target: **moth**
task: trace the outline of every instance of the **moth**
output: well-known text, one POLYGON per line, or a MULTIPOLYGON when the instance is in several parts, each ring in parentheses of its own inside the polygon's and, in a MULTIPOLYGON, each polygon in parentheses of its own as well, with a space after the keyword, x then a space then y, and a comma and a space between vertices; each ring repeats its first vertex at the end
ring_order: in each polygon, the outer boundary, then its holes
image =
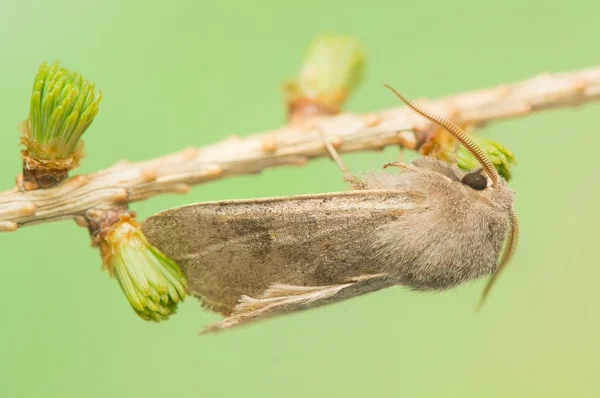
POLYGON ((325 139, 325 145, 352 187, 351 191, 282 197, 197 203, 162 211, 148 218, 141 226, 148 241, 179 264, 188 281, 188 293, 200 299, 204 307, 224 315, 224 319, 205 328, 204 332, 226 329, 249 321, 335 302, 399 284, 420 291, 442 291, 487 275, 492 275, 484 291, 483 299, 514 252, 518 238, 518 220, 513 209, 514 193, 500 176, 484 153, 459 126, 414 104, 388 86, 410 108, 448 131, 475 156, 481 167, 465 173, 456 166, 425 156, 408 163, 392 162, 383 167, 397 166, 396 172, 371 171, 360 178, 351 174, 333 146, 325 139), (499 260, 505 242, 504 252, 499 260))

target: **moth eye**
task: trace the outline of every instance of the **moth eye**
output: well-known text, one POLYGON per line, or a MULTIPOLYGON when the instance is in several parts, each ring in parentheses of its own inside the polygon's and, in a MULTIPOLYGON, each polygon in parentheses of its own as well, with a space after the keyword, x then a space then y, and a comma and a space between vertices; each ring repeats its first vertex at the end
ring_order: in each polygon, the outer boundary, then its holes
POLYGON ((484 190, 487 186, 487 181, 485 177, 479 173, 470 173, 466 175, 462 178, 462 183, 469 186, 475 190, 484 190))

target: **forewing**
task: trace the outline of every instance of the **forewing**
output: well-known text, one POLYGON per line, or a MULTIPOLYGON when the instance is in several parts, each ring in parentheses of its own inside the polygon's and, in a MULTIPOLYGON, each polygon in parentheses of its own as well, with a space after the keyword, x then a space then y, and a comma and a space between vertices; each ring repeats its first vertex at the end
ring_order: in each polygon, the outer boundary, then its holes
POLYGON ((382 271, 374 261, 373 248, 374 231, 377 227, 395 220, 405 212, 417 207, 419 195, 399 191, 373 190, 277 198, 200 203, 185 206, 161 212, 147 219, 141 227, 150 242, 178 263, 187 277, 190 292, 202 299, 203 303, 214 310, 228 315, 242 296, 259 297, 274 283, 299 286, 318 286, 342 283, 365 274, 376 274, 382 271))

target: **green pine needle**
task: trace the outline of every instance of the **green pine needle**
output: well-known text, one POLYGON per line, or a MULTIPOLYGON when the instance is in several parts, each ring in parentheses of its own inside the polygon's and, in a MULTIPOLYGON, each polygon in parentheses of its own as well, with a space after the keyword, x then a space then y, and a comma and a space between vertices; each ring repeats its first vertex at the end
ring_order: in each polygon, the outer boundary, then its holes
POLYGON ((107 243, 112 249, 112 253, 108 260, 108 266, 113 269, 115 276, 134 311, 144 320, 157 321, 165 320, 176 311, 177 304, 185 298, 186 280, 176 263, 167 257, 156 248, 150 245, 137 225, 126 220, 116 227, 107 237, 107 243))
MULTIPOLYGON (((480 146, 500 175, 508 181, 512 177, 511 170, 511 166, 516 164, 516 160, 512 152, 496 141, 478 136, 470 136, 480 146)), ((463 169, 468 170, 476 168, 480 166, 479 163, 471 153, 462 146, 459 146, 456 153, 456 158, 458 166, 463 169)))
POLYGON ((298 77, 291 81, 287 82, 287 90, 291 96, 303 96, 312 98, 319 97, 331 97, 333 102, 340 102, 357 86, 362 76, 364 65, 364 55, 357 40, 351 37, 343 35, 321 35, 309 47, 305 60, 298 77))
POLYGON ((78 147, 80 138, 92 122, 97 113, 102 96, 101 91, 95 92, 94 84, 85 80, 77 73, 59 66, 58 61, 48 65, 44 62, 40 66, 34 81, 30 105, 30 117, 29 138, 34 144, 28 147, 29 154, 40 159, 64 159, 70 156, 78 147))

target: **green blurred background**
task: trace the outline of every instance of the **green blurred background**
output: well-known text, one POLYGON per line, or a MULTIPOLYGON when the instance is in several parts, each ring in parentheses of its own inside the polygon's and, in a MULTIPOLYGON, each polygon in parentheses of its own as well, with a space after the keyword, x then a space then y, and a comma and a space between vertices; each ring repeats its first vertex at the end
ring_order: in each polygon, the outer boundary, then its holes
MULTIPOLYGON (((600 189, 598 183, 599 103, 577 108, 563 109, 491 125, 483 132, 513 150, 519 162, 513 180, 522 227, 521 248, 482 312, 475 311, 484 281, 442 294, 415 294, 398 287, 334 305, 255 324, 226 333, 197 337, 200 327, 219 318, 201 310, 197 301, 189 298, 170 321, 162 324, 145 323, 135 316, 115 281, 101 271, 98 251, 90 248, 87 232, 68 221, 30 227, 0 236, 0 280, 3 302, 0 336, 0 397, 288 397, 325 396, 480 397, 600 397, 599 363, 600 349, 598 230, 600 189)), ((41 60, 57 60, 95 82, 104 93, 100 114, 84 138, 88 154, 80 171, 101 169, 120 159, 143 160, 193 145, 202 146, 235 134, 243 135, 281 125, 284 116, 280 83, 296 72, 310 41, 323 31, 356 35, 367 53, 366 79, 346 107, 352 111, 367 111, 399 104, 380 84, 386 81, 411 97, 434 97, 526 78, 542 71, 565 71, 599 64, 598 1, 462 1, 435 2, 369 1, 353 7, 349 1, 196 2, 175 0, 165 2, 81 1, 2 1, 0 6, 0 71, 1 187, 10 188, 20 167, 16 123, 27 115, 31 82, 41 60)), ((132 206, 142 218, 169 207, 197 201, 322 192, 346 189, 338 170, 329 159, 319 159, 301 168, 279 168, 258 175, 235 177, 195 187, 188 195, 158 197, 132 206)), ((382 153, 348 154, 345 158, 354 172, 377 167, 397 156, 391 147, 382 153)))

